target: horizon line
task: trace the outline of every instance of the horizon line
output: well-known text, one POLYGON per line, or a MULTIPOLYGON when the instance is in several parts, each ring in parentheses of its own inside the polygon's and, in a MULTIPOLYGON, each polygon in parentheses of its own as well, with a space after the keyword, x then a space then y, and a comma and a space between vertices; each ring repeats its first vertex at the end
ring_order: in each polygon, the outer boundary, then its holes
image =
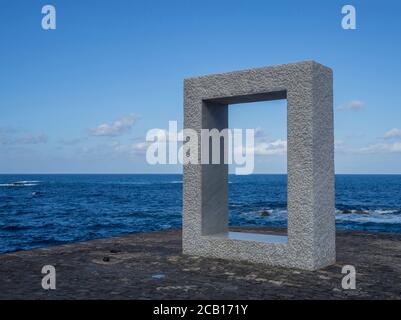
MULTIPOLYGON (((151 173, 123 173, 125 172, 117 173, 106 173, 108 172, 100 173, 92 173, 88 172, 84 173, 77 173, 71 172, 64 173, 60 172, 56 173, 19 173, 1 173, 0 171, 0 175, 180 175, 184 174, 181 172, 173 173, 175 172, 169 173, 157 173, 159 172, 151 173)), ((401 173, 344 173, 339 172, 334 175, 401 175, 401 173)), ((260 173, 256 172, 245 176, 258 175, 286 175, 289 173, 260 173)), ((229 173, 229 175, 235 175, 235 173, 229 173)), ((242 175, 237 175, 240 176, 242 175)))

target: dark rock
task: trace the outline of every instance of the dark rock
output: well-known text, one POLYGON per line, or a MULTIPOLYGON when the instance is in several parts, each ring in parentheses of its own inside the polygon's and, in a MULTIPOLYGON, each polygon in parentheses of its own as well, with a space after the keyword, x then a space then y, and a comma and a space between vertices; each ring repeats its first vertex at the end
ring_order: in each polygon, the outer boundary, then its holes
POLYGON ((260 213, 260 214, 262 217, 269 216, 272 214, 267 210, 262 210, 260 213))
POLYGON ((361 214, 365 215, 369 214, 369 212, 364 210, 355 210, 355 214, 361 214))
POLYGON ((117 253, 120 253, 121 251, 122 250, 113 249, 109 251, 111 252, 109 253, 115 253, 113 254, 117 253))
POLYGON ((103 261, 105 262, 109 262, 110 260, 110 258, 108 257, 103 257, 103 261))
MULTIPOLYGON (((182 255, 182 230, 172 230, 170 231, 141 233, 124 236, 31 250, 0 254, 0 299, 133 299, 214 299, 218 300, 251 299, 265 300, 276 299, 332 299, 337 300, 400 299, 401 257, 401 234, 379 233, 370 233, 359 231, 337 231, 337 264, 313 272, 242 262, 182 255), (57 273, 57 290, 42 290, 41 283, 43 276, 40 268, 49 263, 55 264, 57 273), (350 263, 356 267, 357 290, 343 290, 341 286, 342 278, 342 267, 350 263), (120 257, 105 256, 113 248, 118 248, 125 254, 120 257), (99 263, 103 257, 110 259, 110 263, 99 263)), ((230 231, 286 235, 286 228, 255 227, 241 228, 234 228, 230 231)))
POLYGON ((351 210, 345 209, 346 210, 342 210, 341 213, 344 214, 350 214, 353 212, 351 210))

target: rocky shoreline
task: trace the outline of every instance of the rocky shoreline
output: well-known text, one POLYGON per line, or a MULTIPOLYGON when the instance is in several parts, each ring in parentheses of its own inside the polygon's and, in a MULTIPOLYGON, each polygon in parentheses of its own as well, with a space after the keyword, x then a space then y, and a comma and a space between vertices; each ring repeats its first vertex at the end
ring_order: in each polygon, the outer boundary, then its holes
MULTIPOLYGON (((341 214, 347 215, 348 214, 367 215, 371 214, 370 213, 368 210, 360 209, 341 209, 343 210, 338 210, 338 213, 341 214)), ((273 214, 273 210, 269 209, 262 209, 256 212, 256 213, 262 217, 268 217, 272 215, 273 214)))
MULTIPOLYGON (((386 234, 346 231, 337 232, 337 264, 314 272, 309 272, 247 263, 186 256, 181 254, 181 230, 137 234, 19 252, 0 255, 0 299, 401 299, 401 234, 386 234), (57 286, 56 290, 44 290, 41 286, 42 277, 41 270, 44 265, 52 265, 56 268, 57 286), (342 290, 341 281, 344 276, 341 272, 343 265, 353 265, 356 269, 356 290, 342 290)), ((284 228, 234 228, 237 231, 283 234, 284 228)))
POLYGON ((369 213, 370 212, 365 210, 359 209, 355 210, 343 209, 345 210, 340 210, 340 213, 343 214, 355 214, 368 215, 369 213))

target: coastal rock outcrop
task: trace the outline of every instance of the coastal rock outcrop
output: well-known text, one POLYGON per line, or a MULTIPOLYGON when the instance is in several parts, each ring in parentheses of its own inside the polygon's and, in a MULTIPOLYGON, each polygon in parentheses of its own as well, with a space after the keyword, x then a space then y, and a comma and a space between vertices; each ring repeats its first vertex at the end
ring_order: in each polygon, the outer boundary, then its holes
POLYGON ((345 210, 341 210, 341 214, 355 214, 368 215, 369 213, 368 211, 360 209, 356 210, 355 210, 343 209, 345 210))
POLYGON ((271 215, 271 212, 268 210, 264 210, 266 209, 260 211, 260 215, 263 217, 267 217, 271 215))

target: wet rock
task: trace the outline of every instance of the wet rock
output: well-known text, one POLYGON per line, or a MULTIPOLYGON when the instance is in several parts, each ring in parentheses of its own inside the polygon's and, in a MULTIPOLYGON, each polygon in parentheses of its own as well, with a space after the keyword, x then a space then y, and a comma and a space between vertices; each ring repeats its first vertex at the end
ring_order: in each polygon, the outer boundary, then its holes
POLYGON ((346 210, 342 210, 341 213, 344 214, 350 214, 353 212, 351 210, 345 209, 346 210))
POLYGON ((110 258, 108 257, 103 257, 102 261, 103 259, 103 262, 109 262, 110 260, 110 258))
POLYGON ((369 214, 369 212, 364 210, 355 210, 355 214, 361 214, 365 215, 369 214))
POLYGON ((261 216, 264 217, 269 216, 272 214, 267 210, 262 210, 260 213, 261 216))

